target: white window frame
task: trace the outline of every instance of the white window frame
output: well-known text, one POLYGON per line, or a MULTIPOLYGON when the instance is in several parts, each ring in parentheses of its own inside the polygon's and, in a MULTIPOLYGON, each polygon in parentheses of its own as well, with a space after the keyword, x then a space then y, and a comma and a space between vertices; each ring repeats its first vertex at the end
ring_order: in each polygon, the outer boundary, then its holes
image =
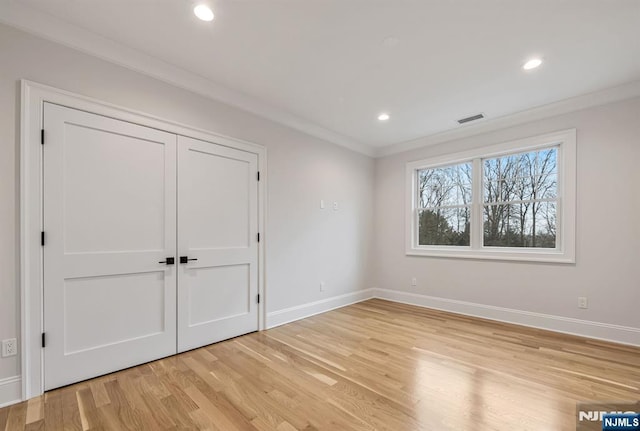
POLYGON ((406 213, 405 217, 406 235, 406 255, 441 257, 565 263, 575 263, 576 213, 576 129, 561 131, 437 157, 410 162, 406 166, 406 213), (538 150, 557 146, 557 169, 558 173, 556 243, 556 249, 541 248, 499 247, 483 246, 483 176, 482 159, 538 150), (418 245, 418 205, 417 174, 419 170, 453 165, 471 161, 473 172, 470 241, 471 246, 418 245))

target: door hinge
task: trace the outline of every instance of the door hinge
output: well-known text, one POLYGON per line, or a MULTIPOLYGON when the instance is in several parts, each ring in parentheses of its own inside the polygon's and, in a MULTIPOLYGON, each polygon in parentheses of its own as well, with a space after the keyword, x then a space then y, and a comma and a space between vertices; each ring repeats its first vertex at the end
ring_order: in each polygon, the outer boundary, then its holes
POLYGON ((45 348, 46 344, 46 337, 44 331, 42 334, 42 348, 45 348))
POLYGON ((257 242, 260 242, 260 233, 257 233, 257 242))
POLYGON ((257 297, 257 302, 259 305, 260 301, 260 294, 258 294, 257 297))
POLYGON ((260 171, 258 171, 257 174, 257 181, 260 181, 260 171))
POLYGON ((44 145, 45 141, 45 130, 43 129, 41 129, 41 144, 44 145))
POLYGON ((44 246, 45 244, 45 232, 43 231, 41 231, 41 246, 44 246))

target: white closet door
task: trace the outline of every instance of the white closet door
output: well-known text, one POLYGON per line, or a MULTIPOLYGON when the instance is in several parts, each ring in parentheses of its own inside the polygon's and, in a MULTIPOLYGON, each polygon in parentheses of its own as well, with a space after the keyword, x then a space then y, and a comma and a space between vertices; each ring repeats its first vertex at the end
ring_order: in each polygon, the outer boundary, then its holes
POLYGON ((46 143, 44 147, 44 225, 46 233, 44 252, 44 328, 46 335, 44 354, 45 389, 50 389, 176 353, 176 265, 170 266, 160 262, 176 255, 176 136, 149 128, 47 103, 44 109, 46 143))
POLYGON ((179 241, 178 248, 180 257, 191 259, 184 263, 180 263, 178 270, 178 350, 183 351, 258 330, 257 279, 258 248, 257 239, 258 213, 257 155, 215 144, 184 137, 178 137, 178 176, 179 204, 178 221, 179 241))

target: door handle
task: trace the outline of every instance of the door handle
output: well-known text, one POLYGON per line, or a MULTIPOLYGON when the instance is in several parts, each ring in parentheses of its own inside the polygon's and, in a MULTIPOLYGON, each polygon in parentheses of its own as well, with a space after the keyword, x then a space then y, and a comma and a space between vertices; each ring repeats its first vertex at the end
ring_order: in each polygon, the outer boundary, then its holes
POLYGON ((180 256, 180 262, 181 264, 185 264, 189 262, 190 261, 196 261, 199 259, 195 258, 188 258, 188 256, 180 256))
POLYGON ((157 263, 159 263, 169 265, 174 265, 175 263, 175 258, 173 257, 167 257, 165 261, 161 261, 157 263))

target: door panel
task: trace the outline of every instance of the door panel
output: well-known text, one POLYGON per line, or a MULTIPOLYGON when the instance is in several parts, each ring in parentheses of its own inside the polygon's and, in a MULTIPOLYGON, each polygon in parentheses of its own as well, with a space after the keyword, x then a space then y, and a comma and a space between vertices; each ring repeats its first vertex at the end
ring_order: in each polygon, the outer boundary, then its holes
POLYGON ((179 209, 178 213, 179 255, 195 259, 178 266, 178 350, 183 351, 258 330, 257 283, 257 228, 258 224, 257 203, 257 155, 211 143, 178 136, 179 209))
POLYGON ((216 266, 205 268, 190 268, 187 274, 192 280, 190 284, 189 299, 189 327, 198 325, 211 323, 233 317, 245 315, 251 312, 250 301, 250 264, 240 264, 229 266, 216 266))
POLYGON ((249 235, 251 227, 249 188, 256 184, 249 184, 248 177, 257 169, 247 160, 239 160, 193 149, 185 153, 187 158, 184 165, 188 166, 188 172, 180 171, 182 188, 180 205, 186 205, 181 214, 186 218, 184 226, 187 231, 180 233, 189 235, 189 246, 193 249, 214 249, 245 248, 250 246, 249 235))
POLYGON ((79 124, 67 124, 65 128, 64 171, 64 244, 66 253, 107 252, 129 250, 162 250, 164 246, 164 193, 165 167, 164 162, 166 147, 161 143, 146 140, 136 136, 126 136, 107 130, 98 130, 79 124))
POLYGON ((135 274, 118 274, 106 276, 76 278, 66 279, 64 293, 65 323, 64 327, 65 355, 110 345, 125 341, 162 333, 164 329, 164 294, 165 276, 164 272, 147 272, 135 274), (114 319, 113 310, 117 310, 117 319, 114 319))
POLYGON ((45 390, 50 389, 176 353, 176 267, 158 263, 168 256, 175 256, 176 244, 176 135, 81 111, 45 103, 44 118, 47 142, 44 148, 44 221, 47 242, 44 248, 44 327, 47 338, 45 357, 45 390))

